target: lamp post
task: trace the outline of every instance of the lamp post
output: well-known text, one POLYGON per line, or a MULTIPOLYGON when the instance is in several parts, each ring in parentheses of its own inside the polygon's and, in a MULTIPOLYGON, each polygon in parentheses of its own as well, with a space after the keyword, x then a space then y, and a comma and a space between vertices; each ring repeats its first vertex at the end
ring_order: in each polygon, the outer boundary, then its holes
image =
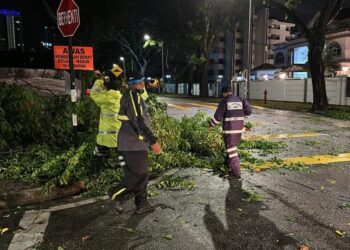
POLYGON ((125 82, 126 79, 126 71, 125 62, 125 58, 124 57, 120 57, 120 61, 122 61, 123 65, 123 76, 125 82))
MULTIPOLYGON (((165 81, 164 80, 164 76, 165 78, 164 73, 165 75, 164 64, 164 41, 161 41, 160 45, 162 50, 161 51, 161 56, 162 72, 161 85, 163 85, 165 81)), ((150 35, 146 34, 144 36, 144 40, 147 41, 151 39, 150 35)))
POLYGON ((164 83, 165 85, 164 76, 164 43, 162 40, 161 44, 162 52, 162 58, 161 56, 162 64, 162 88, 164 83))
POLYGON ((250 97, 250 78, 252 59, 252 0, 249 0, 249 18, 248 39, 248 43, 247 68, 247 96, 246 96, 249 101, 250 97))
POLYGON ((216 85, 216 97, 219 97, 219 84, 222 83, 223 75, 218 75, 216 85))

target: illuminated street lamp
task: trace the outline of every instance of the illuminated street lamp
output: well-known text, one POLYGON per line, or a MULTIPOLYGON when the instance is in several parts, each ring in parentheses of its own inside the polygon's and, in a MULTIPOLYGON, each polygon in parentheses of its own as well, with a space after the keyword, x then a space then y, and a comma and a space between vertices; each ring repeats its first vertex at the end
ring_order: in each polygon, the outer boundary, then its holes
MULTIPOLYGON (((162 63, 162 85, 164 82, 164 44, 163 40, 160 44, 160 45, 162 49, 162 59, 161 57, 162 63)), ((150 35, 146 34, 144 36, 144 40, 147 41, 149 41, 151 39, 150 35)))
POLYGON ((225 77, 223 75, 219 74, 218 76, 217 74, 217 78, 215 86, 216 86, 216 91, 215 91, 216 93, 216 97, 219 97, 219 84, 220 84, 222 83, 222 79, 225 77))
POLYGON ((126 79, 126 71, 125 62, 125 58, 124 57, 120 57, 120 61, 122 61, 123 65, 123 76, 125 82, 126 79))

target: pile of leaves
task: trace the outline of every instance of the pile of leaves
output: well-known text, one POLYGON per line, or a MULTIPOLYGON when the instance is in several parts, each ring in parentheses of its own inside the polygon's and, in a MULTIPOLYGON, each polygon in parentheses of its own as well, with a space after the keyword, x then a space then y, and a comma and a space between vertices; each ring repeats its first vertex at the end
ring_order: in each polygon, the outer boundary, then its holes
MULTIPOLYGON (((2 114, 0 122, 1 142, 5 149, 15 146, 15 150, 0 151, 0 179, 10 179, 38 185, 46 185, 48 191, 53 186, 67 185, 78 180, 85 180, 89 191, 86 195, 95 196, 104 194, 112 184, 119 181, 122 175, 115 155, 104 161, 93 156, 93 152, 98 124, 99 113, 97 108, 89 98, 83 98, 78 101, 76 110, 78 111, 80 147, 73 151, 72 144, 71 109, 69 97, 41 97, 34 92, 18 86, 5 87, 6 91, 13 89, 17 94, 11 93, 3 94, 4 90, 1 90, 1 103, 7 105, 1 105, 2 114), (101 169, 98 175, 93 173, 93 168, 97 164, 101 169), (31 108, 27 109, 28 104, 31 108)), ((209 168, 218 173, 225 174, 228 170, 225 163, 225 150, 219 126, 209 130, 209 118, 203 113, 198 113, 193 117, 185 117, 178 119, 168 116, 166 112, 166 104, 158 102, 155 96, 150 96, 147 101, 152 119, 152 127, 162 146, 163 153, 159 155, 149 153, 149 168, 150 178, 155 178, 167 169, 192 167, 199 168, 209 168)), ((249 151, 252 149, 270 152, 277 150, 283 146, 277 143, 261 141, 244 141, 240 146, 239 154, 243 165, 256 164, 263 161, 253 157, 249 151)), ((183 182, 177 180, 166 180, 164 186, 173 186, 183 182)))

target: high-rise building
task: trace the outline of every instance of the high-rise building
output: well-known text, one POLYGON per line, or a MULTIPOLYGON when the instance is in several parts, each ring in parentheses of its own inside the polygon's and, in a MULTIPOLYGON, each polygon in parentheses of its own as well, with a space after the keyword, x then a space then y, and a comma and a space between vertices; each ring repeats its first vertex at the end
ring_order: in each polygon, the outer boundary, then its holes
POLYGON ((23 26, 21 13, 19 11, 2 9, 1 11, 0 9, 0 50, 5 50, 24 49, 23 34, 23 26))
POLYGON ((244 34, 241 28, 239 23, 237 22, 234 28, 231 32, 222 33, 215 44, 209 55, 210 65, 209 63, 208 74, 209 91, 214 95, 219 94, 221 87, 226 86, 230 86, 232 80, 234 76, 240 75, 243 70, 243 62, 244 34))
POLYGON ((264 64, 274 64, 274 54, 272 49, 276 44, 280 44, 286 42, 291 38, 292 34, 291 35, 292 30, 295 26, 295 24, 282 21, 276 19, 271 16, 268 7, 257 11, 254 18, 253 37, 253 58, 252 62, 254 67, 260 66, 264 64))
MULTIPOLYGON (((233 31, 224 33, 220 35, 209 54, 208 80, 209 88, 209 95, 220 96, 220 90, 222 86, 231 86, 231 80, 246 77, 247 72, 248 22, 246 20, 236 23, 233 31)), ((252 63, 251 68, 255 68, 265 64, 274 64, 274 55, 273 50, 274 45, 288 41, 292 36, 292 30, 295 24, 279 20, 273 17, 267 8, 259 9, 254 9, 252 33, 252 63)))

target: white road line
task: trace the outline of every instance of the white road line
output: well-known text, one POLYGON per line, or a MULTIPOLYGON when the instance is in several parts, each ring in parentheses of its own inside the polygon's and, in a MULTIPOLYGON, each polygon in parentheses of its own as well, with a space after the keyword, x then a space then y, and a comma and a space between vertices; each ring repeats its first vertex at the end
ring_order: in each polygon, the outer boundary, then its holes
POLYGON ((19 224, 19 227, 24 229, 16 233, 13 238, 9 246, 8 250, 32 249, 35 249, 36 244, 40 243, 43 239, 44 233, 48 224, 49 219, 50 215, 50 212, 44 211, 28 211, 24 213, 24 215, 19 224))
MULTIPOLYGON (((23 217, 20 221, 19 226, 22 230, 15 234, 9 246, 8 250, 20 250, 24 249, 28 250, 30 249, 34 249, 38 243, 42 242, 45 231, 48 225, 50 214, 52 212, 58 211, 62 210, 81 206, 94 203, 100 200, 108 200, 110 196, 106 195, 99 197, 61 205, 51 207, 47 209, 27 211, 24 213, 23 217)), ((172 175, 180 169, 175 168, 165 172, 163 176, 149 182, 148 186, 152 186, 159 181, 161 177, 166 176, 172 175)))
POLYGON ((93 198, 77 202, 66 204, 61 205, 52 207, 48 209, 42 210, 43 211, 53 212, 76 207, 86 205, 97 202, 99 200, 108 200, 110 196, 106 195, 105 196, 101 196, 96 198, 93 198))
POLYGON ((102 196, 98 198, 93 198, 77 202, 52 207, 47 209, 28 211, 25 212, 23 217, 20 221, 19 226, 22 230, 15 234, 9 246, 8 250, 33 249, 35 249, 35 247, 38 243, 42 242, 45 231, 49 221, 50 213, 53 212, 85 205, 93 203, 99 200, 106 200, 110 197, 106 196, 102 196))

